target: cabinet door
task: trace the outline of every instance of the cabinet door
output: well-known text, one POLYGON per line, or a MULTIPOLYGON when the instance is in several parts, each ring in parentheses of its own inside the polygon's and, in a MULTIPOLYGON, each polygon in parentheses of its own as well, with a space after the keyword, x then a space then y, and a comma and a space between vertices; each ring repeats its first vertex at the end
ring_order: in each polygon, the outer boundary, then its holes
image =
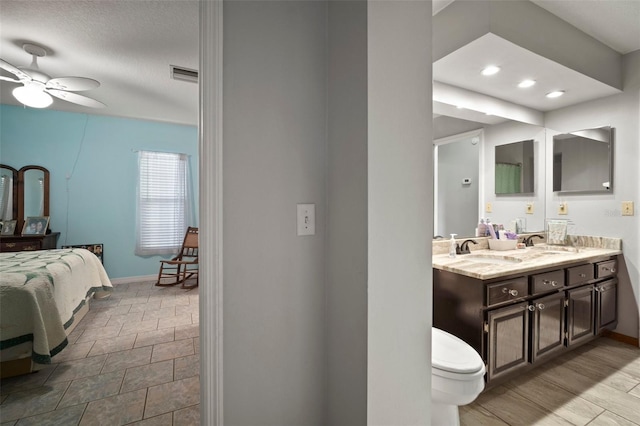
POLYGON ((531 331, 531 361, 533 364, 537 360, 551 354, 555 353, 564 349, 565 327, 565 300, 564 293, 558 293, 549 296, 533 300, 529 306, 529 310, 532 312, 531 318, 532 322, 531 331))
POLYGON ((529 333, 529 320, 528 303, 524 302, 516 305, 494 310, 488 312, 488 337, 487 354, 488 366, 487 381, 497 378, 527 365, 529 333))
POLYGON ((568 291, 568 298, 569 302, 568 307, 567 323, 568 327, 567 345, 569 346, 591 339, 594 334, 594 314, 595 310, 593 285, 589 285, 568 291))
POLYGON ((605 329, 614 329, 617 324, 617 284, 616 280, 610 280, 603 283, 596 284, 595 288, 596 294, 596 328, 598 334, 605 329))

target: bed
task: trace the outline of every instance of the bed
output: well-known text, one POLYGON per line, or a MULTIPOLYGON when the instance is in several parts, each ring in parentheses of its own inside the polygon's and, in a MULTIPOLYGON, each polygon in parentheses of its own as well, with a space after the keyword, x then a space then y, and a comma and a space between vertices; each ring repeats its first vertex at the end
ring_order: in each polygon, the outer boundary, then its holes
POLYGON ((91 297, 107 297, 112 289, 112 285, 99 259, 87 250, 78 248, 0 253, 0 358, 3 378, 36 370, 51 362, 51 358, 61 351, 68 343, 67 336, 88 310, 88 302, 91 297))

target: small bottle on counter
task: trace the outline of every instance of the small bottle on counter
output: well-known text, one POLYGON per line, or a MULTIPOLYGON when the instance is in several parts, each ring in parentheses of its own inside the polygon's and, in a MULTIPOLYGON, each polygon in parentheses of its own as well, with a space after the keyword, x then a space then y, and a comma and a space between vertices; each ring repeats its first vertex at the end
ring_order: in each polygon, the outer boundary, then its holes
POLYGON ((485 222, 483 218, 480 218, 480 220, 478 226, 476 230, 476 236, 479 237, 483 237, 487 235, 487 228, 485 222))
POLYGON ((457 252, 457 244, 455 240, 455 236, 458 234, 451 234, 450 244, 449 251, 449 257, 452 258, 456 258, 457 252))

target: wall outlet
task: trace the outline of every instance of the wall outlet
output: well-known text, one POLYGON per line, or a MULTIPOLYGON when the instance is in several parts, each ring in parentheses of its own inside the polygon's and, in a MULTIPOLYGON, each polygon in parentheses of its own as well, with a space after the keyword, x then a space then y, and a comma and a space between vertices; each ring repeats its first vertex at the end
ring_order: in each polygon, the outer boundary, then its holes
POLYGON ((315 235, 315 204, 297 204, 297 235, 300 236, 311 235, 315 235))
POLYGON ((492 203, 488 202, 486 204, 485 212, 490 213, 492 213, 492 203))
POLYGON ((533 214, 534 212, 534 207, 533 203, 527 203, 526 206, 525 210, 526 214, 533 214))
POLYGON ((634 214, 634 202, 632 201, 623 201, 622 204, 622 216, 633 216, 634 214))
POLYGON ((568 204, 565 202, 561 202, 558 209, 558 214, 561 215, 567 215, 568 213, 568 204))

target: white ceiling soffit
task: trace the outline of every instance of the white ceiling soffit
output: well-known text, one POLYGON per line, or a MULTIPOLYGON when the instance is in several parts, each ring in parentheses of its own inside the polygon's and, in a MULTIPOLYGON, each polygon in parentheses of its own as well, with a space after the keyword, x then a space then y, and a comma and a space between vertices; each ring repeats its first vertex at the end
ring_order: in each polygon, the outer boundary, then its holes
MULTIPOLYGON (((198 69, 199 42, 198 23, 198 1, 191 0, 105 1, 20 1, 2 0, 0 7, 0 57, 16 66, 29 65, 31 58, 21 49, 25 41, 40 45, 48 51, 47 56, 38 61, 41 70, 52 77, 79 76, 95 79, 101 83, 101 87, 82 93, 104 103, 108 106, 98 111, 55 99, 51 109, 74 112, 91 113, 155 120, 192 125, 196 125, 198 118, 198 84, 170 79, 170 64, 192 69, 198 69)), ((10 95, 15 83, 2 82, 0 101, 4 104, 21 105, 10 95)))
POLYGON ((496 115, 488 115, 484 113, 467 108, 459 108, 447 103, 436 101, 434 97, 433 105, 434 119, 442 116, 455 118, 478 123, 485 125, 493 125, 508 121, 507 119, 496 115))
POLYGON ((640 0, 594 0, 586 1, 531 0, 532 2, 550 12, 613 49, 622 54, 626 54, 640 49, 640 0))
POLYGON ((433 77, 435 81, 477 92, 529 108, 544 112, 619 93, 619 90, 532 52, 493 34, 489 33, 471 42, 437 61, 433 65, 433 77), (491 76, 483 76, 480 71, 489 64, 500 66, 500 72, 491 76), (524 79, 536 80, 535 86, 525 89, 518 88, 517 84, 524 79), (558 98, 550 99, 544 95, 554 90, 565 90, 565 95, 558 98))

